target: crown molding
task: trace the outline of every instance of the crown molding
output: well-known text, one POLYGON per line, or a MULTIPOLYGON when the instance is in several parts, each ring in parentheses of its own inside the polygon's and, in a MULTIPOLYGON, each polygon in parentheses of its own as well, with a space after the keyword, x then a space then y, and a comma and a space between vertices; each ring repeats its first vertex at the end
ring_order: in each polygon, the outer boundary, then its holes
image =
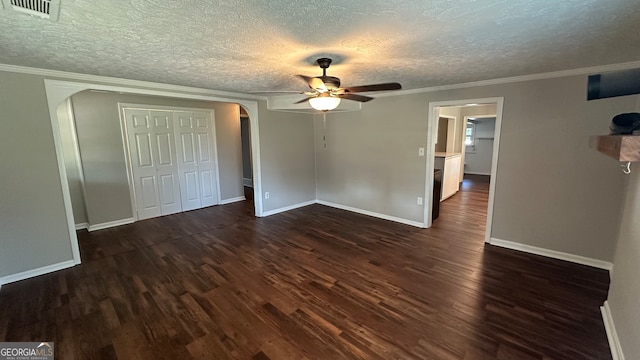
POLYGON ((415 89, 402 90, 369 95, 376 98, 407 95, 441 91, 477 87, 512 83, 556 78, 581 75, 587 75, 604 72, 632 69, 635 68, 640 68, 640 61, 629 62, 574 69, 543 73, 525 75, 510 77, 477 81, 464 83, 444 85, 415 89))
MULTIPOLYGON (((120 85, 161 89, 183 92, 222 96, 252 100, 273 100, 277 98, 286 97, 290 95, 276 96, 262 96, 250 94, 239 93, 176 85, 94 75, 20 66, 0 63, 0 71, 46 76, 90 82, 103 82, 120 85)), ((417 94, 440 91, 486 86, 547 79, 592 74, 603 72, 640 68, 640 61, 629 62, 549 72, 470 82, 396 91, 380 93, 371 96, 377 98, 417 94)))
POLYGON ((149 88, 167 90, 179 92, 200 94, 204 95, 221 96, 251 100, 268 100, 265 96, 213 90, 201 88, 177 85, 144 81, 102 76, 77 73, 54 70, 27 67, 0 63, 0 71, 45 76, 59 78, 67 80, 76 80, 93 83, 98 82, 125 86, 149 88))

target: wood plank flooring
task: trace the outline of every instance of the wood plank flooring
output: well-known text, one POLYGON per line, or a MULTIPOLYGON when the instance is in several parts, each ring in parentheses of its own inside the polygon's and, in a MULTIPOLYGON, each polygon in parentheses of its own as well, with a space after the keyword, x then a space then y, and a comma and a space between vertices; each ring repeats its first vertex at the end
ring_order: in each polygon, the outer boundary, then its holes
POLYGON ((608 293, 608 275, 605 271, 483 244, 488 184, 482 177, 468 177, 461 192, 441 204, 441 214, 432 229, 421 229, 318 205, 314 205, 265 218, 253 218, 251 202, 217 206, 90 233, 79 231, 83 263, 73 268, 4 286, 0 291, 0 341, 55 341, 56 359, 465 359, 611 359, 599 308, 608 293))

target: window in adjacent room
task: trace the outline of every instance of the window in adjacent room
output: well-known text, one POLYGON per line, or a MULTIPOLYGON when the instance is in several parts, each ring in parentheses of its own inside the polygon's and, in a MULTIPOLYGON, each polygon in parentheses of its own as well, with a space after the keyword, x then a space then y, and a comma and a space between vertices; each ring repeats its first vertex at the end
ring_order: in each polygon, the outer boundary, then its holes
POLYGON ((465 145, 468 146, 472 146, 474 145, 475 137, 475 124, 468 122, 467 121, 467 125, 465 135, 465 145))

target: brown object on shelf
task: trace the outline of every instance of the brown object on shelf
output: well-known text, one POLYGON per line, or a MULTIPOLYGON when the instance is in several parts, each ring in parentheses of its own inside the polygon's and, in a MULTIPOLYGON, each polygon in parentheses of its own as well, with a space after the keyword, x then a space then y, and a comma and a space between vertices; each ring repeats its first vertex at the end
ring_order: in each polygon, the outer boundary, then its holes
POLYGON ((640 161, 640 135, 604 135, 600 136, 590 136, 590 147, 595 149, 600 152, 619 161, 640 161))

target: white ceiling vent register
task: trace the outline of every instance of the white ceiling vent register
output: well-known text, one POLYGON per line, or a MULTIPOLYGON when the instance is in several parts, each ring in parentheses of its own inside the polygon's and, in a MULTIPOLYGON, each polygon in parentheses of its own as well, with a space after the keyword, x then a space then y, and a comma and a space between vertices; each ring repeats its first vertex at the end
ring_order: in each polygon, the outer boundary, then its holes
POLYGON ((11 10, 34 16, 53 21, 57 21, 60 7, 60 0, 2 0, 5 10, 11 10))

